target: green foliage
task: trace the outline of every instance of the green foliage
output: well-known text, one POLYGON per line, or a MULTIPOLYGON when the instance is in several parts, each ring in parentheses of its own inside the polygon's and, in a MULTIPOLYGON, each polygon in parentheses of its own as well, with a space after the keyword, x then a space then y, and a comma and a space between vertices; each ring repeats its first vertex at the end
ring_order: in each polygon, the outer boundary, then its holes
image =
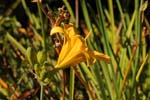
MULTIPOLYGON (((11 6, 7 8, 6 1, 0 1, 0 25, 0 95, 0 99, 8 99, 13 100, 18 99, 22 100, 24 99, 47 100, 50 98, 56 100, 62 99, 69 100, 93 100, 149 100, 150 96, 150 87, 149 89, 150 81, 150 48, 149 50, 150 33, 149 12, 150 10, 148 6, 149 2, 142 0, 127 0, 109 0, 105 2, 101 2, 104 0, 96 0, 92 1, 88 0, 75 0, 75 2, 67 0, 58 1, 48 0, 42 5, 49 10, 50 18, 44 14, 41 5, 38 3, 29 2, 24 0, 17 0, 9 3, 11 6), (98 61, 93 65, 89 67, 83 62, 76 66, 66 70, 67 74, 65 76, 63 71, 54 69, 58 57, 55 46, 57 46, 57 41, 54 41, 55 37, 49 35, 50 30, 53 26, 51 13, 53 15, 53 19, 56 20, 56 24, 60 25, 63 23, 72 22, 81 34, 85 37, 87 36, 87 43, 90 49, 99 51, 109 55, 111 60, 109 65, 102 61, 98 61), (56 4, 61 7, 63 3, 71 16, 70 19, 62 20, 63 21, 58 20, 61 14, 61 12, 53 5, 56 4)), ((56 36, 57 38, 62 36, 56 36)))

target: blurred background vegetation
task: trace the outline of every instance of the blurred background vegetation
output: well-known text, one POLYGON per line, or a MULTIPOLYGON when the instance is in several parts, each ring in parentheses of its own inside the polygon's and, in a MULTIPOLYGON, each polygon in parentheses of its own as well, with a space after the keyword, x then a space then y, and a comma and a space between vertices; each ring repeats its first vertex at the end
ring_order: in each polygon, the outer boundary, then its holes
POLYGON ((71 78, 66 81, 69 83, 62 83, 62 71, 55 72, 51 71, 54 67, 57 61, 58 56, 56 50, 55 52, 53 37, 49 36, 50 31, 53 26, 50 20, 52 18, 47 18, 43 12, 41 7, 38 3, 27 0, 0 0, 0 100, 57 100, 61 99, 70 100, 142 100, 150 100, 150 28, 150 2, 145 0, 73 0, 43 0, 42 3, 44 9, 51 14, 55 21, 59 18, 61 12, 58 9, 64 5, 66 10, 70 15, 70 19, 63 20, 60 24, 72 22, 78 30, 80 34, 84 37, 90 32, 91 33, 87 40, 87 43, 90 49, 99 51, 111 56, 111 61, 108 65, 101 61, 97 61, 93 66, 89 67, 84 63, 79 64, 75 72, 71 69, 69 73, 71 78), (66 84, 65 91, 61 88, 66 84), (78 77, 73 74, 81 74, 78 77))

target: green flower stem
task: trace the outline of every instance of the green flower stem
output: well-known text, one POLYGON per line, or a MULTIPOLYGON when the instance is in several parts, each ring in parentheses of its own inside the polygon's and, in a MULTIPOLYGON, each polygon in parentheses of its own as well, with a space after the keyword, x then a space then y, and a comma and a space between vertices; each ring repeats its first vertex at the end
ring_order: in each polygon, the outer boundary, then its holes
POLYGON ((44 86, 42 82, 40 84, 41 88, 40 93, 40 100, 43 100, 43 94, 44 86))
POLYGON ((70 91, 69 100, 75 100, 73 99, 74 95, 74 90, 75 78, 75 73, 73 69, 74 68, 70 68, 70 83, 69 87, 70 85, 69 89, 70 91))

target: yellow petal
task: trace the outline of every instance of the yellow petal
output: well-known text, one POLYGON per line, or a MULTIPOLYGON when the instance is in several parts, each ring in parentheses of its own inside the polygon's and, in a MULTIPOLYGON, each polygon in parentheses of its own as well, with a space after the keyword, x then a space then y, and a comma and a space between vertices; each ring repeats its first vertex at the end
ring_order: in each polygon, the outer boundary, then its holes
POLYGON ((56 63, 58 64, 54 67, 57 68, 62 69, 73 66, 81 62, 85 61, 85 60, 84 56, 78 56, 80 57, 75 56, 74 57, 67 60, 62 61, 61 63, 56 63))
POLYGON ((100 59, 98 60, 103 60, 107 63, 111 62, 110 61, 110 57, 109 56, 102 53, 96 52, 98 51, 93 51, 92 55, 96 58, 100 59))
MULTIPOLYGON (((73 45, 71 49, 67 49, 61 48, 63 49, 60 54, 58 60, 58 65, 61 67, 67 64, 67 65, 71 65, 71 63, 75 62, 76 59, 83 56, 82 54, 81 56, 82 49, 77 47, 78 46, 77 42, 74 46, 73 45)), ((68 47, 66 45, 63 47, 68 47)), ((81 45, 80 43, 79 45, 81 45)), ((82 62, 81 60, 80 62, 82 62)))
POLYGON ((83 43, 78 36, 74 36, 74 38, 73 36, 69 44, 70 47, 68 51, 69 51, 66 57, 71 57, 73 54, 80 53, 84 48, 83 49, 84 45, 83 43))
POLYGON ((58 26, 54 27, 51 29, 50 35, 52 35, 58 33, 65 33, 63 29, 64 28, 62 28, 58 26))
POLYGON ((77 35, 77 30, 74 30, 76 29, 72 26, 74 25, 69 25, 69 27, 68 25, 66 29, 65 27, 65 34, 66 34, 70 37, 77 35))
POLYGON ((63 61, 66 57, 68 53, 68 50, 70 49, 68 49, 70 45, 69 46, 69 41, 65 41, 65 38, 64 41, 60 54, 59 53, 58 63, 62 62, 62 59, 63 61))

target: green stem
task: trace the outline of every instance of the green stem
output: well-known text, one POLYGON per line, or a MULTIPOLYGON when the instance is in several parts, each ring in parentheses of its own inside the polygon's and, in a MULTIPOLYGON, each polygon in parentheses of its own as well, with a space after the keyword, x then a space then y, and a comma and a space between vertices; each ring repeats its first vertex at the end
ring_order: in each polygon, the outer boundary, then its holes
POLYGON ((86 24, 89 32, 92 34, 90 34, 93 40, 93 38, 94 38, 92 24, 91 23, 89 14, 88 9, 86 4, 86 0, 80 0, 80 3, 82 7, 82 11, 85 21, 86 24))
POLYGON ((73 100, 74 94, 74 89, 75 77, 75 73, 73 69, 74 68, 70 68, 70 83, 69 87, 70 85, 69 89, 70 91, 69 100, 73 100))
POLYGON ((43 46, 45 52, 46 50, 46 37, 44 29, 44 25, 42 13, 40 7, 39 2, 38 4, 38 11, 40 18, 41 28, 43 40, 43 46))
POLYGON ((6 36, 10 42, 16 46, 21 52, 21 53, 25 55, 26 51, 26 49, 13 37, 8 33, 6 33, 6 36))
MULTIPOLYGON (((141 39, 141 15, 140 6, 142 5, 143 1, 143 0, 135 0, 135 9, 136 13, 135 24, 135 29, 136 39, 138 40, 136 40, 138 44, 141 44, 140 43, 141 39), (140 5, 139 6, 139 1, 140 1, 140 5)), ((136 75, 139 64, 139 60, 140 56, 139 58, 140 55, 139 54, 141 49, 139 47, 140 45, 138 45, 137 48, 135 56, 135 61, 133 70, 133 74, 131 86, 132 88, 131 87, 132 91, 130 95, 130 99, 134 97, 132 96, 135 95, 135 97, 138 97, 136 96, 137 92, 137 91, 135 87, 136 85, 136 75)), ((138 98, 136 98, 134 98, 136 99, 138 98)))
POLYGON ((27 5, 25 0, 21 0, 23 8, 24 8, 25 12, 28 16, 30 21, 31 21, 32 25, 34 23, 33 20, 32 16, 30 15, 32 15, 28 6, 27 5))
MULTIPOLYGON (((105 20, 103 11, 102 4, 100 0, 96 0, 98 1, 96 2, 99 15, 100 16, 102 17, 99 19, 99 23, 101 23, 99 27, 101 27, 98 29, 100 29, 102 34, 104 38, 104 50, 106 53, 107 54, 112 57, 110 58, 115 60, 113 49, 112 51, 111 48, 109 44, 108 37, 106 29, 104 22, 105 20)), ((114 100, 115 99, 115 95, 113 94, 117 94, 117 98, 118 96, 118 89, 117 78, 114 71, 113 66, 113 64, 112 59, 110 63, 110 64, 113 76, 114 82, 115 93, 112 89, 113 88, 109 86, 110 82, 109 84, 110 80, 110 76, 108 77, 106 78, 108 78, 107 83, 108 81, 107 85, 108 83, 109 88, 108 88, 110 93, 111 99, 114 100)), ((107 71, 108 73, 108 69, 104 69, 107 71)), ((106 73, 105 70, 104 72, 106 73)))
POLYGON ((84 86, 87 91, 88 95, 89 93, 90 99, 91 100, 95 100, 94 97, 93 93, 90 89, 86 80, 84 79, 83 78, 81 74, 78 70, 77 66, 74 66, 73 68, 75 72, 76 75, 80 81, 84 86))
POLYGON ((40 84, 41 88, 40 93, 40 100, 43 100, 43 94, 44 86, 42 82, 40 84))
MULTIPOLYGON (((112 34, 112 36, 113 42, 112 40, 113 43, 112 44, 115 44, 115 40, 116 38, 115 37, 116 33, 115 32, 115 28, 114 17, 113 4, 113 0, 108 0, 108 4, 110 16, 110 23, 112 27, 111 28, 113 36, 112 34)), ((113 46, 114 45, 112 45, 112 46, 113 46)), ((114 47, 113 48, 114 50, 114 47)))
POLYGON ((124 15, 123 10, 122 8, 119 0, 116 0, 116 1, 118 8, 118 9, 120 13, 121 19, 123 23, 123 27, 125 27, 122 29, 126 30, 127 29, 126 26, 124 15))

